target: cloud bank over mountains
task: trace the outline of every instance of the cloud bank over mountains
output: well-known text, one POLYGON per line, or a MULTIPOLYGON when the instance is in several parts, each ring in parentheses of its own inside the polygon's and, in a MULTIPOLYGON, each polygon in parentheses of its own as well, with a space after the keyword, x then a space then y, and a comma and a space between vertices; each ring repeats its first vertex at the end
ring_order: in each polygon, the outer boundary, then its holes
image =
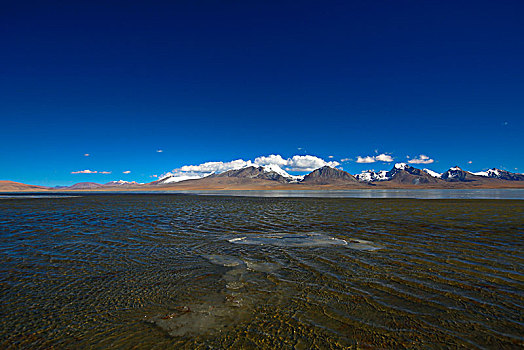
POLYGON ((326 161, 323 159, 315 156, 309 155, 296 155, 290 158, 285 159, 279 155, 272 155, 268 156, 263 156, 255 158, 254 165, 277 165, 283 169, 288 171, 305 172, 309 172, 326 165, 333 167, 340 165, 340 163, 336 161, 326 161))
MULTIPOLYGON (((250 160, 238 159, 225 162, 221 161, 215 161, 207 162, 195 165, 185 165, 174 169, 161 175, 151 175, 159 181, 163 179, 170 178, 169 182, 176 182, 193 179, 199 179, 213 174, 217 174, 232 170, 237 170, 251 166, 264 167, 266 171, 274 171, 285 177, 295 177, 298 175, 291 175, 286 172, 303 173, 308 173, 324 166, 337 167, 343 162, 352 162, 365 164, 378 162, 389 163, 395 161, 392 155, 384 153, 379 154, 375 149, 376 155, 363 156, 359 156, 355 159, 348 158, 344 158, 339 161, 333 160, 334 156, 330 156, 326 159, 311 155, 295 155, 289 158, 285 158, 278 154, 272 154, 265 156, 260 156, 250 160)), ((412 158, 408 157, 408 163, 415 164, 429 164, 435 162, 430 157, 422 154, 412 158)), ((71 174, 111 174, 111 171, 87 170, 72 171, 71 174)), ((126 170, 121 173, 129 175, 132 171, 126 170)), ((160 153, 163 150, 156 150, 160 153)))
POLYGON ((336 161, 327 161, 318 157, 310 155, 295 155, 289 158, 284 158, 280 155, 273 154, 268 156, 262 156, 258 157, 253 160, 247 160, 239 159, 226 162, 216 161, 218 162, 208 162, 197 165, 187 165, 173 170, 160 176, 159 180, 168 177, 173 177, 180 181, 191 179, 198 179, 216 173, 221 173, 230 170, 234 170, 252 166, 267 166, 293 172, 310 172, 318 168, 325 166, 335 167, 341 164, 336 161))

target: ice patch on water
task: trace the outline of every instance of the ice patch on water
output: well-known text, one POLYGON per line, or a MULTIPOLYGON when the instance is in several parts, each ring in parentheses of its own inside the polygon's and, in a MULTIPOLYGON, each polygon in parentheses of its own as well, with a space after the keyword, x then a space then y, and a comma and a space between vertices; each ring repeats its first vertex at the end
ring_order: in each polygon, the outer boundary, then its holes
MULTIPOLYGON (((268 273, 272 272, 280 268, 280 266, 278 263, 268 262, 264 262, 252 260, 242 259, 233 256, 227 255, 201 255, 206 259, 212 263, 216 265, 227 267, 237 267, 242 270, 254 271, 268 273)), ((236 240, 234 239, 231 241, 236 242, 236 240)), ((232 270, 236 271, 237 269, 232 270)))
POLYGON ((280 265, 276 263, 255 261, 253 260, 244 260, 233 256, 225 255, 203 255, 207 260, 216 265, 232 268, 223 274, 222 279, 226 281, 226 289, 240 289, 244 284, 246 274, 252 273, 252 271, 266 273, 270 273, 280 268, 280 265))
MULTIPOLYGON (((364 251, 373 251, 383 248, 369 241, 357 239, 344 240, 320 233, 313 232, 311 233, 303 233, 299 234, 295 233, 254 234, 251 234, 247 236, 237 237, 228 240, 230 243, 252 245, 269 245, 281 247, 312 247, 335 246, 345 246, 352 249, 364 251)), ((249 269, 257 270, 257 269, 249 265, 251 263, 247 262, 249 269)))
POLYGON ((373 243, 369 241, 357 239, 349 239, 347 247, 352 249, 366 251, 372 251, 382 249, 382 247, 373 243))
POLYGON ((293 233, 274 233, 272 234, 253 234, 246 236, 229 239, 228 241, 235 244, 260 245, 270 245, 284 247, 315 247, 322 246, 343 245, 347 245, 347 241, 319 233, 305 233, 301 234, 293 233))
POLYGON ((245 261, 248 270, 250 270, 260 272, 269 273, 278 270, 280 267, 280 265, 276 263, 266 262, 259 262, 249 261, 245 261))
POLYGON ((244 279, 244 275, 248 272, 245 266, 241 266, 234 269, 232 269, 226 272, 221 278, 228 282, 242 280, 244 279))
POLYGON ((232 256, 224 255, 203 255, 203 257, 212 263, 216 265, 227 267, 233 267, 237 266, 244 265, 244 261, 238 258, 232 256))

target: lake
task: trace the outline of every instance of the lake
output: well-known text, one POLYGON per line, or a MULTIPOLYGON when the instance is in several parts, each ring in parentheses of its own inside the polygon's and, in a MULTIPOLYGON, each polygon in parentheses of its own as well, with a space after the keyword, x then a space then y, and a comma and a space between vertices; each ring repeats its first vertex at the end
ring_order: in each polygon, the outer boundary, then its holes
POLYGON ((524 203, 521 190, 492 190, 500 192, 475 196, 459 191, 443 193, 391 195, 381 198, 352 198, 348 195, 276 194, 245 196, 178 194, 76 194, 67 196, 5 195, 0 198, 0 344, 2 348, 206 348, 277 348, 281 349, 342 348, 521 348, 524 344, 524 203), (473 197, 510 199, 463 199, 473 197))

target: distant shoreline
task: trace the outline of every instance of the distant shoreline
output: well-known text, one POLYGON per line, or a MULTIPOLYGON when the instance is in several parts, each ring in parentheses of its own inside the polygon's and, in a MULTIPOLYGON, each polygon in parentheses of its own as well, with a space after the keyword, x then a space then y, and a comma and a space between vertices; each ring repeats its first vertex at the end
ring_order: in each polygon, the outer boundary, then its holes
POLYGON ((0 199, 31 199, 48 198, 55 199, 80 197, 115 196, 172 196, 181 198, 185 196, 215 196, 257 198, 334 199, 392 200, 397 199, 420 200, 507 200, 524 201, 524 188, 502 188, 494 189, 478 188, 460 189, 456 188, 440 189, 421 188, 399 189, 390 188, 386 189, 382 188, 364 189, 360 189, 298 190, 277 190, 271 189, 267 190, 199 190, 141 191, 137 190, 131 191, 112 191, 108 190, 100 191, 85 190, 79 191, 44 191, 32 192, 28 191, 16 192, 0 192, 0 199))

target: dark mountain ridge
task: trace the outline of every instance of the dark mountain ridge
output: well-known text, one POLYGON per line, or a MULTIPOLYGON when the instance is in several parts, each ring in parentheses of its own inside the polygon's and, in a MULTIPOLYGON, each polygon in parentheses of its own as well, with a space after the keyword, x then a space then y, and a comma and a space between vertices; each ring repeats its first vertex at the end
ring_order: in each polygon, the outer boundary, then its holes
POLYGON ((491 168, 493 169, 489 169, 485 172, 481 172, 481 173, 485 173, 485 175, 480 175, 480 173, 476 173, 475 175, 485 176, 489 178, 493 178, 511 181, 524 181, 524 174, 513 173, 508 171, 495 168, 491 168))
POLYGON ((463 170, 457 166, 451 168, 444 173, 442 174, 441 179, 448 182, 471 182, 477 180, 479 181, 482 180, 482 177, 463 170))
POLYGON ((395 182, 401 184, 411 184, 415 185, 424 184, 435 184, 440 181, 421 169, 418 169, 404 163, 398 163, 385 175, 390 179, 386 181, 390 181, 395 182))
POLYGON ((77 183, 68 187, 64 188, 67 189, 74 189, 72 190, 81 189, 95 189, 105 187, 104 185, 98 183, 90 182, 80 182, 82 183, 77 183))
POLYGON ((246 178, 259 179, 275 181, 282 183, 288 183, 293 179, 290 177, 285 177, 278 173, 274 171, 269 171, 263 167, 250 166, 244 168, 231 170, 218 174, 213 174, 208 176, 208 178, 221 178, 225 177, 246 178))
POLYGON ((323 185, 341 183, 358 183, 358 180, 352 175, 340 169, 334 168, 327 166, 319 168, 304 176, 304 177, 301 183, 310 184, 323 185))

